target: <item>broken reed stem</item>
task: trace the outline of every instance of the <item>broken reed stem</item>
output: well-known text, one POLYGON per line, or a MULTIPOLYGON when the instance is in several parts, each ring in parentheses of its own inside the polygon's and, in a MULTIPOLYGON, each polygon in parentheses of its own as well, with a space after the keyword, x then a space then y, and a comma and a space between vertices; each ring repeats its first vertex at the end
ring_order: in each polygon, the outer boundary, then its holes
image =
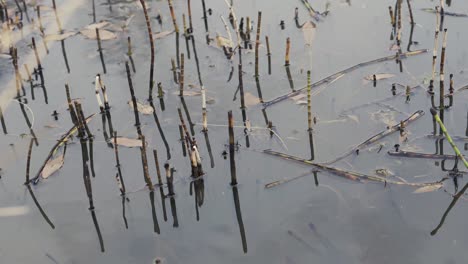
POLYGON ((150 64, 150 69, 149 90, 149 96, 148 100, 152 101, 152 94, 154 86, 154 69, 155 51, 153 35, 151 27, 151 25, 146 6, 145 1, 146 0, 140 0, 143 10, 146 22, 150 44, 151 57, 150 64))
POLYGON ((120 161, 118 149, 117 138, 117 133, 115 130, 113 136, 114 144, 114 148, 116 163, 116 167, 118 171, 117 177, 119 186, 119 189, 121 193, 121 195, 125 195, 126 193, 125 183, 124 182, 121 170, 121 166, 120 161))
POLYGON ((160 167, 158 159, 157 150, 155 149, 153 149, 153 155, 156 169, 158 181, 158 183, 161 187, 163 184, 161 174, 160 167))
POLYGON ((96 28, 95 30, 97 39, 98 49, 102 66, 103 70, 104 75, 105 74, 107 73, 106 68, 105 61, 104 63, 104 58, 101 45, 101 41, 99 32, 99 28, 96 28))
POLYGON ((136 70, 134 62, 132 55, 133 53, 132 51, 131 38, 129 35, 127 38, 128 48, 127 55, 129 58, 132 68, 133 72, 136 73, 136 70))
POLYGON ((193 146, 193 143, 190 137, 189 131, 188 130, 185 124, 184 118, 183 117, 182 112, 180 108, 177 108, 179 117, 183 130, 184 131, 186 140, 189 142, 190 146, 187 146, 188 150, 190 147, 191 146, 193 146))
POLYGON ((244 47, 245 49, 249 49, 250 37, 251 28, 251 24, 250 17, 247 17, 246 28, 245 39, 244 43, 244 47))
POLYGON ((169 7, 172 20, 175 32, 178 34, 179 33, 179 29, 177 24, 176 17, 174 11, 173 5, 172 4, 172 0, 168 0, 168 3, 169 7))
POLYGON ((182 146, 183 156, 186 157, 187 153, 185 143, 184 134, 183 130, 182 125, 179 125, 180 139, 181 144, 182 146))
POLYGON ((261 11, 258 12, 257 25, 257 30, 255 48, 255 77, 259 77, 259 59, 258 55, 260 42, 261 21, 262 13, 261 11))
POLYGON ((8 134, 5 121, 3 112, 1 106, 0 107, 0 121, 2 126, 3 132, 6 136, 8 134))
POLYGON ((289 66, 290 64, 290 38, 288 37, 286 41, 286 47, 285 62, 285 66, 289 66))
POLYGON ((142 163, 143 165, 143 170, 145 181, 150 191, 154 191, 154 187, 151 180, 150 175, 149 177, 148 164, 146 150, 146 146, 145 137, 146 136, 142 135, 140 137, 142 143, 142 147, 140 148, 141 152, 142 163))
POLYGON ((308 121, 308 131, 312 131, 312 121, 311 102, 311 72, 310 69, 307 73, 307 103, 308 121))
POLYGON ((440 100, 439 103, 439 107, 440 109, 444 109, 444 97, 445 91, 444 87, 445 69, 445 58, 446 54, 447 38, 447 29, 444 29, 444 33, 442 49, 441 53, 440 68, 440 92, 439 96, 440 100))
POLYGON ((244 91, 243 82, 242 65, 241 58, 242 49, 239 45, 239 60, 240 62, 238 66, 239 87, 241 100, 241 109, 245 109, 246 108, 245 105, 244 91))
POLYGON ((184 53, 181 53, 180 63, 180 67, 179 84, 179 96, 183 98, 184 86, 184 53))
POLYGON ((413 25, 415 24, 413 15, 412 8, 410 1, 411 0, 407 0, 407 3, 409 11, 411 23, 413 25))
POLYGON ((432 85, 434 81, 435 77, 436 63, 438 46, 439 26, 440 22, 439 11, 439 7, 436 7, 436 24, 434 42, 433 56, 432 65, 431 84, 430 89, 429 87, 429 92, 433 92, 433 88, 432 85))
POLYGON ((104 108, 106 111, 107 113, 110 109, 109 103, 108 99, 106 86, 104 85, 101 76, 99 79, 99 83, 101 91, 103 96, 104 102, 104 108))
POLYGON ((189 25, 190 32, 193 32, 192 15, 191 6, 191 0, 187 0, 188 11, 189 25))
POLYGON ((266 43, 267 49, 268 65, 268 74, 271 75, 271 53, 270 48, 269 37, 267 36, 265 36, 266 43))
POLYGON ((228 124, 229 144, 229 151, 230 161, 231 181, 231 185, 233 186, 237 185, 236 169, 235 160, 235 152, 234 131, 234 121, 232 113, 232 111, 228 111, 228 124))
POLYGON ((104 111, 104 105, 103 105, 99 91, 100 81, 100 76, 98 73, 95 78, 95 94, 99 108, 100 108, 100 113, 102 114, 104 111))
POLYGON ((393 11, 391 6, 389 6, 388 9, 389 9, 389 13, 391 21, 391 24, 394 29, 395 26, 395 18, 393 14, 393 11))
POLYGON ((206 90, 204 86, 203 85, 201 90, 202 96, 202 121, 203 127, 202 131, 205 132, 209 131, 208 130, 207 125, 207 117, 206 100, 206 90))
POLYGON ((175 62, 173 58, 171 58, 171 68, 172 66, 171 70, 173 73, 173 75, 174 83, 178 84, 177 70, 176 69, 175 62))
POLYGON ((127 78, 129 86, 131 96, 132 104, 133 102, 133 107, 135 118, 135 125, 137 128, 138 135, 141 137, 142 133, 141 132, 141 128, 139 116, 137 106, 137 102, 135 97, 133 85, 130 73, 130 68, 128 62, 129 61, 126 61, 125 66, 126 66, 127 78))

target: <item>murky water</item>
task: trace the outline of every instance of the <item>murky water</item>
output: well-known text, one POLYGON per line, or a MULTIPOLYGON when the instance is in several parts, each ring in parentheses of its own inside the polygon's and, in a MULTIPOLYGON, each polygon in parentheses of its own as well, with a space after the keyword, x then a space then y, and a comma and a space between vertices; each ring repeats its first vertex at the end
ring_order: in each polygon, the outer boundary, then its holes
MULTIPOLYGON (((157 257, 164 263, 369 263, 466 263, 468 241, 464 227, 468 205, 465 196, 461 196, 435 235, 431 235, 452 200, 454 185, 450 178, 438 191, 414 194, 415 187, 353 182, 325 172, 318 172, 315 180, 312 174, 271 189, 265 189, 265 184, 278 180, 296 177, 311 171, 309 167, 260 153, 266 148, 305 158, 310 158, 309 138, 307 130, 307 107, 289 99, 265 109, 280 138, 270 137, 260 105, 248 106, 246 115, 255 129, 249 134, 250 148, 246 144, 242 128, 235 128, 235 137, 240 145, 236 157, 238 187, 230 187, 229 158, 224 160, 222 152, 228 149, 227 111, 233 111, 236 126, 243 126, 239 99, 232 101, 238 85, 238 56, 229 62, 220 48, 206 44, 202 1, 191 1, 195 43, 203 84, 207 90, 209 134, 215 167, 211 167, 202 127, 201 96, 185 96, 199 147, 204 171, 203 181, 192 181, 189 159, 182 156, 177 108, 183 108, 171 70, 171 58, 176 59, 175 34, 155 40, 155 81, 163 86, 165 110, 161 111, 159 99, 154 104, 172 156, 168 162, 176 169, 174 183, 175 196, 162 199, 159 186, 154 191, 155 218, 152 209, 152 194, 146 190, 139 148, 119 147, 120 161, 129 199, 124 204, 128 230, 122 216, 122 200, 115 178, 116 172, 114 150, 105 143, 103 125, 94 93, 94 76, 101 72, 109 97, 113 128, 122 137, 137 138, 134 115, 128 103, 130 96, 125 69, 127 37, 131 35, 136 72, 132 77, 137 99, 144 103, 148 96, 150 50, 143 11, 135 1, 112 1, 96 0, 96 18, 121 26, 129 16, 134 15, 127 29, 116 32, 118 39, 101 41, 107 73, 103 74, 96 41, 78 35, 65 39, 64 45, 70 69, 68 74, 60 41, 47 42, 50 54, 46 54, 38 29, 24 20, 23 39, 18 29, 11 34, 18 49, 20 70, 26 80, 23 64, 28 64, 31 71, 36 65, 34 55, 29 45, 34 35, 41 56, 48 104, 40 87, 34 88, 35 100, 31 98, 29 83, 25 81, 27 105, 35 113, 33 118, 26 108, 39 142, 32 150, 31 177, 35 176, 55 142, 73 126, 67 108, 64 84, 70 84, 72 98, 81 100, 85 114, 98 113, 88 125, 94 136, 94 164, 96 177, 92 179, 95 218, 101 231, 105 253, 101 250, 83 182, 82 154, 78 138, 68 145, 64 166, 57 173, 31 187, 35 196, 55 227, 51 229, 37 208, 27 188, 23 186, 30 135, 19 104, 5 93, 10 89, 15 96, 14 69, 9 59, 0 59, 1 101, 8 133, 0 135, 0 208, 18 207, 23 209, 14 216, 0 216, 0 258, 2 263, 153 263, 157 257), (227 82, 232 66, 235 70, 231 81, 227 82), (51 115, 55 109, 59 114, 57 122, 51 115), (155 230, 155 219, 159 228, 159 235, 155 230)), ((400 142, 397 132, 332 165, 338 168, 374 175, 376 169, 385 169, 409 182, 434 182, 443 178, 453 166, 453 161, 447 161, 390 157, 387 153, 397 143, 405 150, 426 153, 440 153, 436 140, 424 136, 433 133, 430 98, 426 92, 431 73, 432 54, 428 53, 403 60, 402 74, 394 60, 363 67, 346 74, 338 80, 316 89, 322 91, 312 96, 312 111, 317 120, 313 130, 316 162, 332 160, 354 146, 419 110, 427 112, 423 117, 407 126, 408 142, 400 142), (380 104, 370 104, 347 112, 351 108, 390 97, 393 82, 422 88, 414 89, 409 104, 401 94, 380 104), (373 83, 363 81, 364 77, 378 73, 393 73, 395 77, 373 83)), ((304 33, 294 25, 294 9, 298 6, 300 24, 311 19, 302 1, 235 1, 234 8, 238 19, 249 16, 253 20, 251 38, 254 42, 258 11, 262 11, 260 57, 260 82, 264 100, 268 100, 291 91, 284 65, 286 38, 291 38, 290 70, 296 90, 306 85, 306 71, 311 69, 313 82, 362 62, 395 54, 390 48, 394 42, 390 40, 391 26, 387 7, 395 1, 329 1, 330 14, 317 23, 312 46, 305 45, 304 33), (266 45, 264 39, 269 36, 272 54, 272 74, 268 74, 266 45), (282 19, 286 25, 283 31, 280 26, 282 19)), ((467 84, 467 18, 446 16, 443 25, 449 30, 445 69, 448 89, 448 75, 452 73, 456 89, 467 84)), ((412 1, 415 22, 410 50, 433 48, 436 15, 420 10, 440 4, 433 1, 412 1)), ((93 22, 91 1, 57 1, 58 14, 65 31, 76 31, 93 22)), ((468 91, 455 94, 453 107, 444 112, 445 123, 451 135, 467 137, 468 91)), ((148 142, 149 169, 153 182, 158 182, 151 149, 157 149, 161 166, 167 161, 166 150, 153 116, 140 114, 143 132, 148 142)), ((228 21, 229 10, 224 1, 206 0, 206 7, 213 12, 208 17, 209 37, 228 37, 220 16, 228 21)), ((166 1, 147 1, 153 32, 172 30, 173 26, 166 1), (157 23, 157 13, 162 15, 162 27, 157 23)), ((189 60, 184 37, 180 37, 180 52, 185 54, 185 88, 187 92, 200 91, 192 41, 189 60)), ((258 96, 254 75, 254 52, 243 50, 244 92, 258 96)), ((406 52, 411 29, 407 4, 403 0, 402 23, 402 48, 406 52)), ((57 34, 57 27, 53 10, 42 7, 42 20, 47 34, 57 34)), ((182 13, 188 14, 186 1, 174 0, 178 25, 182 29, 182 13)), ((468 14, 468 3, 452 0, 446 11, 468 14)), ((325 11, 326 1, 310 1, 316 10, 325 11)), ((463 154, 467 154, 467 141, 456 141, 463 154)), ((443 154, 454 154, 447 141, 443 142, 443 154)), ((37 18, 32 6, 28 7, 30 18, 37 18)), ((459 191, 465 184, 465 179, 458 178, 459 191)), ((53 1, 36 1, 51 8, 53 1)), ((8 52, 8 47, 2 47, 2 53, 8 52)), ((11 1, 9 9, 17 6, 11 1)))

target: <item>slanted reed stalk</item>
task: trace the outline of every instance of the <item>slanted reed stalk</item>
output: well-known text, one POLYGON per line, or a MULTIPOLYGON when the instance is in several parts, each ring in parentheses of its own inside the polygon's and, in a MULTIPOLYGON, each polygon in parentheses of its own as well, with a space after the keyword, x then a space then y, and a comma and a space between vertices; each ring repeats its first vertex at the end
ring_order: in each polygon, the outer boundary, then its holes
POLYGON ((168 3, 172 20, 173 22, 175 32, 176 44, 176 56, 177 66, 180 67, 179 52, 179 29, 177 24, 176 17, 174 11, 173 5, 172 4, 172 0, 168 0, 168 3))
POLYGON ((179 96, 183 97, 184 95, 184 70, 185 72, 184 65, 184 53, 181 53, 180 64, 180 70, 179 83, 179 87, 180 91, 179 92, 179 96))
POLYGON ((182 125, 179 125, 180 139, 180 140, 182 147, 183 156, 186 157, 187 153, 186 147, 185 144, 184 134, 182 125))
POLYGON ((205 0, 202 0, 202 2, 203 16, 205 28, 205 32, 208 34, 209 31, 208 26, 207 16, 206 7, 205 0))
POLYGON ((288 37, 286 41, 286 45, 285 62, 285 66, 289 66, 290 64, 290 38, 288 37))
POLYGON ((232 111, 228 111, 228 124, 229 144, 229 151, 230 161, 231 181, 231 185, 233 186, 237 185, 236 167, 235 162, 235 152, 234 131, 234 121, 232 113, 232 111))
POLYGON ((260 42, 261 21, 262 12, 260 11, 258 12, 257 25, 257 30, 255 48, 255 77, 259 77, 259 59, 258 55, 260 42))
POLYGON ((46 49, 46 53, 48 54, 49 52, 46 40, 45 39, 45 28, 44 28, 42 23, 41 14, 40 9, 41 11, 41 6, 39 5, 36 6, 36 11, 39 25, 39 29, 41 33, 41 35, 45 49, 46 49))
POLYGON ((146 136, 142 135, 140 137, 142 143, 142 147, 140 147, 141 152, 141 156, 142 160, 144 177, 148 188, 152 191, 154 191, 154 187, 151 180, 148 169, 148 164, 146 150, 146 144, 145 137, 146 136))
POLYGON ((2 126, 3 132, 5 135, 9 133, 8 132, 7 130, 5 121, 3 112, 1 106, 0 107, 0 121, 2 126))
POLYGON ((412 7, 410 1, 411 0, 407 0, 407 3, 409 11, 411 23, 413 25, 415 24, 413 14, 412 7))
POLYGON ((267 36, 265 36, 265 38, 267 49, 268 66, 268 74, 271 75, 271 53, 270 48, 269 37, 267 36))
POLYGON ((241 100, 241 109, 245 109, 245 101, 244 94, 243 79, 242 66, 242 62, 241 57, 242 49, 243 48, 239 47, 239 60, 240 62, 238 66, 238 67, 239 87, 241 100))
POLYGON ((125 183, 124 182, 121 170, 121 166, 120 161, 118 149, 117 138, 117 133, 115 130, 113 136, 114 144, 114 148, 116 163, 116 167, 118 171, 117 177, 119 185, 119 190, 121 191, 121 195, 125 195, 126 193, 125 183))
POLYGON ((132 54, 133 54, 132 49, 131 38, 129 35, 127 38, 128 48, 127 55, 129 58, 132 68, 133 72, 136 73, 136 70, 132 54))
POLYGON ((138 112, 137 105, 136 97, 135 97, 133 85, 130 73, 130 68, 127 60, 125 64, 126 66, 127 78, 129 86, 131 96, 131 100, 132 100, 135 118, 135 125, 137 128, 138 135, 141 137, 142 134, 141 129, 140 121, 138 112))
POLYGON ((67 98, 68 110, 70 113, 73 124, 76 124, 77 122, 77 113, 76 113, 74 108, 72 102, 70 94, 70 88, 68 84, 65 84, 66 98, 67 98))
POLYGON ((187 0, 188 15, 189 21, 189 27, 190 33, 193 32, 192 14, 191 7, 191 0, 187 0))
POLYGON ((43 90, 45 99, 45 103, 48 104, 48 100, 47 93, 45 86, 44 76, 43 74, 43 70, 40 59, 37 49, 34 37, 32 37, 32 45, 33 47, 36 60, 37 66, 36 68, 40 78, 41 84, 41 86, 43 90))
POLYGON ((153 35, 151 27, 151 25, 146 6, 145 1, 146 0, 140 0, 143 10, 146 22, 147 30, 150 43, 151 58, 150 63, 150 69, 149 90, 149 96, 148 100, 152 100, 153 99, 152 94, 154 86, 154 69, 155 51, 153 35))
POLYGON ((189 41, 190 35, 189 33, 190 29, 188 29, 186 23, 186 18, 184 13, 182 17, 183 19, 183 33, 185 40, 186 44, 187 58, 190 59, 190 52, 189 41))
POLYGON ((440 68, 440 89, 439 100, 440 98, 439 104, 439 106, 442 110, 444 107, 444 97, 445 91, 444 87, 445 61, 446 52, 447 40, 447 29, 444 29, 444 33, 442 49, 441 55, 440 68))
POLYGON ((30 88, 32 100, 35 100, 34 86, 32 78, 31 73, 27 64, 25 64, 23 65, 28 77, 28 81, 30 85, 30 88))
POLYGON ((452 107, 453 105, 453 103, 454 89, 455 91, 454 87, 453 74, 450 74, 449 76, 450 80, 449 95, 449 106, 447 107, 452 107))
POLYGON ((158 159, 157 150, 155 149, 153 149, 153 155, 155 163, 156 172, 157 172, 158 183, 161 187, 163 184, 161 174, 160 167, 158 159))
POLYGON ((104 60, 104 56, 102 50, 101 41, 99 32, 99 28, 97 28, 95 29, 96 33, 98 48, 99 53, 103 70, 104 75, 105 74, 107 73, 106 68, 106 66, 104 60))

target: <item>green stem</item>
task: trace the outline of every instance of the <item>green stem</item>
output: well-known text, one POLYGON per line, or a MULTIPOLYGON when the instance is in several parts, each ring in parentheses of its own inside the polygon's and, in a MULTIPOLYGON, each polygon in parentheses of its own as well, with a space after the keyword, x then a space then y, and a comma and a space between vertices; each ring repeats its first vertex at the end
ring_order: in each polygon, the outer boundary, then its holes
POLYGON ((453 141, 442 121, 434 108, 431 108, 431 114, 432 114, 439 125, 447 140, 450 144, 453 149, 460 160, 462 160, 466 168, 468 168, 468 162, 465 158, 461 153, 460 151, 453 141))

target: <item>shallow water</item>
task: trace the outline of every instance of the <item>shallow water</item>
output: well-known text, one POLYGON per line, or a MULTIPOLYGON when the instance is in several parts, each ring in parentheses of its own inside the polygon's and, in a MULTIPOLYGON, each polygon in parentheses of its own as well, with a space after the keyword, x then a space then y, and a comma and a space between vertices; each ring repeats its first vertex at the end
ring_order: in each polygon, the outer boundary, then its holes
MULTIPOLYGON (((105 142, 100 114, 95 116, 88 126, 94 135, 94 161, 96 176, 92 181, 95 211, 106 251, 102 252, 90 212, 82 177, 81 150, 77 139, 67 147, 66 160, 61 170, 33 187, 34 194, 55 226, 52 230, 36 207, 24 184, 29 139, 29 130, 17 103, 3 96, 0 102, 12 102, 3 109, 9 134, 0 136, 1 157, 0 207, 28 207, 26 214, 1 218, 0 259, 5 263, 152 263, 158 257, 165 263, 289 263, 422 263, 465 263, 468 256, 465 249, 468 244, 464 223, 467 205, 465 196, 461 197, 435 236, 430 235, 451 202, 454 186, 451 180, 445 181, 442 190, 414 195, 415 187, 353 182, 325 172, 317 172, 318 187, 312 174, 272 189, 265 189, 264 185, 273 181, 297 176, 312 171, 310 167, 263 154, 261 150, 270 149, 305 158, 310 157, 307 123, 307 107, 298 105, 290 99, 268 108, 266 112, 284 143, 263 129, 254 130, 249 136, 251 148, 247 148, 242 127, 234 130, 240 146, 236 156, 238 187, 230 187, 229 159, 223 159, 222 152, 228 149, 227 112, 232 109, 236 126, 243 126, 239 100, 231 100, 238 85, 237 56, 230 63, 219 48, 206 44, 201 1, 191 1, 195 41, 203 83, 214 103, 208 105, 209 138, 213 152, 215 167, 210 169, 210 161, 201 125, 195 125, 195 130, 204 168, 203 187, 198 181, 196 189, 203 194, 202 205, 197 208, 190 175, 191 169, 187 158, 183 157, 179 137, 177 108, 182 107, 178 95, 178 85, 174 84, 170 60, 176 57, 175 34, 156 40, 155 81, 163 83, 165 108, 162 112, 156 99, 157 113, 171 150, 170 164, 175 167, 175 196, 161 200, 159 188, 155 189, 154 197, 160 234, 154 233, 150 191, 146 191, 139 149, 119 147, 122 170, 130 201, 125 203, 128 230, 122 218, 122 202, 115 178, 116 173, 114 152, 105 142), (236 68, 232 80, 227 82, 231 68, 236 68), (245 232, 245 243, 241 236, 242 225, 245 232)), ((428 53, 405 59, 403 74, 394 60, 366 66, 345 75, 312 98, 312 110, 318 121, 314 128, 315 158, 320 162, 332 160, 354 146, 419 110, 424 110, 426 115, 408 126, 409 142, 400 142, 397 132, 335 164, 338 168, 374 175, 376 169, 384 168, 410 182, 435 182, 448 174, 441 170, 441 161, 390 157, 386 153, 398 142, 402 149, 435 154, 435 140, 421 136, 432 134, 431 102, 425 91, 431 70, 435 15, 420 10, 438 4, 433 1, 412 1, 415 22, 412 49, 430 49, 428 53), (352 117, 344 118, 339 114, 348 109, 391 96, 391 82, 424 87, 415 89, 408 104, 403 96, 398 96, 380 105, 373 104, 345 112, 352 117), (393 73, 395 78, 378 81, 376 87, 363 81, 364 77, 376 73, 393 73)), ((361 62, 392 55, 388 9, 395 1, 330 1, 330 14, 318 23, 312 46, 305 46, 303 32, 294 23, 294 8, 298 7, 301 24, 311 18, 300 1, 237 1, 233 3, 237 18, 249 16, 254 20, 251 40, 255 39, 257 11, 263 11, 260 53, 260 81, 264 99, 268 100, 291 91, 283 64, 287 36, 291 38, 291 71, 296 89, 306 85, 306 71, 311 69, 313 82, 361 62), (272 52, 272 75, 268 74, 264 35, 269 35, 272 52), (284 31, 279 26, 281 20, 285 21, 284 31)), ((72 125, 67 109, 64 84, 70 83, 72 98, 79 98, 86 115, 99 112, 94 93, 94 76, 102 71, 96 41, 77 35, 64 41, 71 73, 67 73, 60 42, 48 42, 50 53, 46 56, 40 35, 25 22, 24 39, 18 38, 19 64, 28 63, 31 70, 36 65, 28 44, 31 36, 35 36, 42 62, 49 103, 45 104, 41 88, 35 88, 35 100, 31 99, 28 81, 24 83, 28 105, 34 111, 34 129, 40 145, 32 147, 31 176, 35 175, 53 145, 72 125), (55 109, 59 113, 58 122, 51 115, 55 109)), ((111 12, 107 1, 96 0, 96 19, 121 24, 130 14, 136 14, 126 31, 117 33, 118 39, 102 42, 107 74, 102 75, 108 91, 113 127, 121 136, 137 138, 133 112, 127 104, 130 96, 125 70, 127 36, 131 36, 136 70, 132 77, 137 98, 143 103, 148 97, 149 63, 150 52, 143 11, 133 1, 113 1, 111 12)), ((443 26, 449 29, 445 76, 454 73, 455 89, 468 83, 466 18, 445 17, 443 26)), ((71 5, 69 1, 57 1, 58 13, 65 30, 77 30, 93 22, 91 1, 78 0, 71 5)), ((456 94, 453 107, 445 112, 444 121, 451 135, 466 136, 468 91, 456 94)), ((149 169, 153 182, 157 182, 151 150, 157 148, 161 167, 167 159, 166 151, 152 115, 140 115, 143 131, 148 142, 149 169)), ((207 7, 213 10, 208 18, 210 37, 227 35, 219 15, 228 20, 229 11, 224 1, 205 0, 207 7)), ((147 1, 154 33, 173 29, 166 1, 147 1), (156 19, 158 9, 164 23, 159 27, 156 19)), ((257 97, 254 73, 254 52, 243 52, 244 89, 257 97)), ((0 93, 14 88, 14 71, 10 60, 0 59, 0 93)), ((191 57, 185 60, 185 88, 192 84, 198 87, 197 69, 191 44, 191 57)), ((185 96, 193 123, 202 121, 200 96, 185 96)), ((266 127, 261 107, 257 105, 246 110, 253 127, 266 127)), ((45 34, 56 34, 57 28, 53 11, 42 11, 45 34)), ((406 52, 410 31, 409 12, 404 0, 402 46, 406 52)), ((175 0, 174 5, 179 26, 182 27, 182 13, 187 13, 186 1, 175 0)), ((461 1, 453 1, 446 9, 451 12, 467 13, 468 3, 461 1)), ((324 10, 326 1, 310 1, 317 10, 324 10)), ((463 154, 467 154, 466 141, 456 141, 463 154)), ((180 37, 180 52, 186 53, 185 39, 180 37)), ((444 142, 444 154, 453 154, 448 142, 444 142)), ((459 190, 465 185, 465 179, 459 178, 459 190)), ((444 167, 451 168, 454 161, 447 161, 444 167)), ((52 1, 37 1, 50 7, 52 1)))

